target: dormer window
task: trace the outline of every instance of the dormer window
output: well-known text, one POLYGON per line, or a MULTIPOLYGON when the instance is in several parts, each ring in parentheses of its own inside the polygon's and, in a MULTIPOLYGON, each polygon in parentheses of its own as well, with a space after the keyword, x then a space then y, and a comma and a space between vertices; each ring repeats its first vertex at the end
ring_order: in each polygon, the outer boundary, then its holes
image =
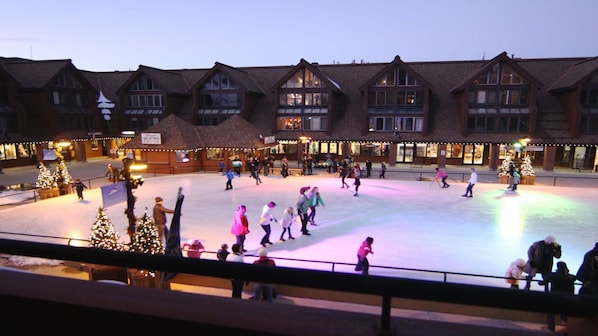
POLYGON ((329 93, 327 88, 320 78, 307 68, 301 68, 292 75, 280 88, 279 94, 277 126, 278 130, 303 130, 322 131, 327 129, 329 93))
POLYGON ((390 132, 394 131, 409 132, 422 132, 424 127, 424 88, 418 81, 416 77, 399 66, 395 66, 377 78, 375 83, 368 91, 368 129, 372 132, 390 132))
POLYGON ((197 125, 218 125, 233 115, 240 114, 242 103, 242 95, 241 86, 228 75, 220 71, 218 71, 206 82, 199 92, 199 108, 197 112, 197 125))
POLYGON ((479 133, 527 133, 529 129, 530 109, 530 84, 517 72, 510 65, 503 63, 497 63, 490 69, 473 80, 469 87, 468 112, 468 132, 479 133))

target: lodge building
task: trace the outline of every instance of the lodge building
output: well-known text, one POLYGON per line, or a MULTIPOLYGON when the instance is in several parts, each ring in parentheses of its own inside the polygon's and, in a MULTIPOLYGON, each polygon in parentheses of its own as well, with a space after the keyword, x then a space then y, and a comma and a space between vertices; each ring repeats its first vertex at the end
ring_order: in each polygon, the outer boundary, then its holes
POLYGON ((504 52, 489 60, 406 62, 398 56, 386 63, 319 64, 302 59, 295 65, 263 67, 234 67, 216 62, 212 68, 164 70, 142 65, 135 71, 95 72, 77 69, 71 60, 36 60, 0 57, 0 168, 29 165, 52 158, 47 153, 59 150, 67 160, 84 160, 118 153, 148 164, 148 169, 171 173, 217 170, 220 161, 270 156, 300 161, 307 155, 320 162, 328 154, 340 158, 351 155, 355 161, 387 162, 392 166, 399 164, 482 166, 495 170, 504 158, 530 157, 533 164, 552 171, 555 167, 593 170, 597 163, 596 150, 598 143, 598 57, 580 58, 519 59, 504 52))

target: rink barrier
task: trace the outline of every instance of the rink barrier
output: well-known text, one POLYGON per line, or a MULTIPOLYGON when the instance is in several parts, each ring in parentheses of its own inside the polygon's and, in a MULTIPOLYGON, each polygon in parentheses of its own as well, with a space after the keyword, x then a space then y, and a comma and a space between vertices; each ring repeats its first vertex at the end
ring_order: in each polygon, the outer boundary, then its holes
POLYGON ((382 331, 390 331, 391 303, 393 299, 409 299, 521 311, 564 314, 572 317, 595 318, 598 314, 598 296, 573 296, 550 292, 524 291, 516 291, 511 289, 423 280, 418 280, 372 275, 368 276, 326 271, 291 268, 280 266, 270 268, 241 263, 225 263, 214 260, 190 258, 183 258, 176 256, 123 252, 93 248, 14 240, 0 239, 0 253, 7 254, 123 267, 174 273, 192 274, 226 279, 241 278, 255 282, 263 282, 314 289, 377 296, 381 301, 380 327, 382 331))
MULTIPOLYGON (((479 279, 486 279, 493 280, 494 283, 506 286, 505 277, 501 276, 487 275, 472 273, 455 272, 435 270, 379 265, 370 264, 370 273, 393 277, 411 278, 415 280, 424 280, 469 284, 475 285, 480 283, 479 279), (467 281, 466 278, 473 278, 478 280, 467 281), (410 274, 420 274, 417 277, 410 274)), ((342 273, 353 273, 355 265, 354 263, 341 262, 279 257, 270 256, 281 266, 285 266, 285 262, 309 264, 306 268, 311 269, 342 273)), ((36 238, 35 241, 48 243, 57 242, 70 246, 79 247, 88 247, 89 240, 83 239, 34 234, 17 233, 0 231, 0 235, 27 237, 36 238)), ((201 255, 210 255, 209 260, 216 260, 216 251, 208 251, 204 250, 201 255)), ((258 255, 250 254, 245 253, 244 257, 253 257, 258 258, 258 255)), ((583 284, 576 280, 575 285, 578 289, 583 284)), ((533 278, 532 283, 539 283, 541 280, 533 278)), ((485 285, 492 285, 491 282, 485 285)))

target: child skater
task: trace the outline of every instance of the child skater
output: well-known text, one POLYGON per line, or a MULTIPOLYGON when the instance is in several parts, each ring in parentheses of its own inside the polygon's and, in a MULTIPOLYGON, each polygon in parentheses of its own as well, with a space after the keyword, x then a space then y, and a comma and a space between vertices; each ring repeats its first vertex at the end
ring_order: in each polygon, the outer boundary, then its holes
POLYGON ((283 229, 283 230, 280 237, 280 241, 285 241, 284 236, 285 233, 288 232, 288 239, 292 240, 296 239, 292 236, 291 231, 291 226, 293 222, 294 218, 294 208, 292 207, 287 207, 283 212, 283 216, 281 220, 281 225, 283 229))

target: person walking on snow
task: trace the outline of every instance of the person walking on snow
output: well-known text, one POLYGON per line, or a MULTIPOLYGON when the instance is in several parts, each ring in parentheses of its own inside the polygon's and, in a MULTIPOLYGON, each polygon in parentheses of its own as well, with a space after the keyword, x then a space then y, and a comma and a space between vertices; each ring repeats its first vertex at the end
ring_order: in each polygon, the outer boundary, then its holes
POLYGON ((473 196, 472 190, 477 181, 478 176, 476 170, 475 172, 475 168, 471 167, 470 169, 471 173, 466 190, 464 195, 461 196, 466 197, 472 198, 473 196))

